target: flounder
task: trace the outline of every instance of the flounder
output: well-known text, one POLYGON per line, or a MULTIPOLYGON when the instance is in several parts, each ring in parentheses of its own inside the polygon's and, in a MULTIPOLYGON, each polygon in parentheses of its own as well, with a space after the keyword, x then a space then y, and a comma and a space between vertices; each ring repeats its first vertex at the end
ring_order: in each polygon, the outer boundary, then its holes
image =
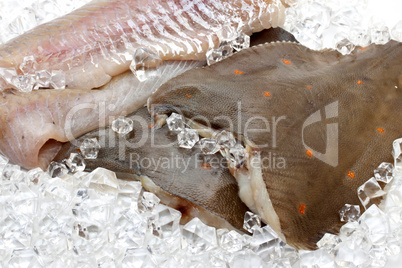
POLYGON ((230 169, 239 184, 241 199, 257 213, 293 246, 302 249, 314 249, 318 240, 327 232, 336 233, 341 226, 339 211, 345 204, 360 205, 356 189, 372 176, 373 170, 382 162, 391 162, 392 141, 402 136, 401 116, 402 112, 402 43, 391 41, 385 45, 373 45, 355 49, 350 55, 344 56, 335 51, 314 51, 296 43, 271 43, 257 46, 240 52, 225 60, 204 68, 191 70, 165 83, 148 101, 148 109, 160 123, 172 112, 181 113, 192 122, 193 127, 230 131, 247 146, 248 156, 246 165, 230 169))

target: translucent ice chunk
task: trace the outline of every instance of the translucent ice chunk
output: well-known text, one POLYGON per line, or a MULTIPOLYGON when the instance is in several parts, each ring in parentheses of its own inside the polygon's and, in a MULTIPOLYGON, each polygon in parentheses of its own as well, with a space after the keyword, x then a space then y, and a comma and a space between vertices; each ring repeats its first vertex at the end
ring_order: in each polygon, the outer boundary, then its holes
POLYGON ((190 149, 199 141, 199 136, 197 131, 193 129, 189 129, 187 128, 183 130, 177 135, 179 147, 183 148, 190 149))
POLYGON ((377 181, 380 181, 385 183, 389 183, 393 178, 393 165, 390 163, 383 162, 378 166, 376 170, 374 170, 374 175, 377 181))
POLYGON ((333 38, 336 40, 335 43, 335 47, 337 50, 339 52, 344 55, 350 54, 353 50, 354 50, 355 46, 352 42, 349 41, 349 38, 342 34, 338 34, 333 38))
POLYGON ((218 48, 212 48, 208 50, 206 54, 207 60, 207 64, 210 65, 211 65, 224 59, 232 55, 233 53, 233 48, 230 42, 225 42, 222 42, 218 48))
POLYGON ((402 170, 402 138, 398 138, 400 139, 396 139, 393 143, 393 149, 392 154, 394 158, 394 166, 397 171, 401 172, 402 170))
POLYGON ((61 177, 68 173, 68 170, 65 164, 52 161, 49 165, 48 170, 49 173, 52 178, 59 177, 61 177))
POLYGON ((220 146, 228 149, 236 145, 236 140, 231 132, 225 131, 227 130, 222 130, 214 135, 214 137, 217 141, 219 145, 220 146))
POLYGON ((347 6, 338 10, 333 14, 331 18, 331 22, 336 25, 349 27, 354 26, 359 24, 361 20, 361 16, 354 6, 347 6))
POLYGON ((232 42, 232 47, 233 47, 235 51, 239 51, 250 47, 250 37, 247 35, 243 33, 239 33, 234 39, 232 42))
POLYGON ((87 175, 87 180, 88 178, 90 182, 90 186, 94 188, 99 191, 104 191, 116 194, 120 188, 119 187, 119 183, 115 173, 114 172, 104 168, 98 167, 100 168, 97 168, 87 175))
POLYGON ((160 76, 160 72, 156 68, 162 61, 158 55, 152 51, 146 48, 138 48, 134 53, 133 59, 131 63, 130 68, 133 73, 138 79, 140 81, 144 81, 152 77, 156 77, 160 76))
POLYGON ((244 147, 240 144, 236 144, 236 145, 230 148, 229 151, 228 157, 230 162, 230 165, 233 167, 238 168, 245 164, 246 163, 247 153, 244 147))
POLYGON ((391 32, 392 38, 400 42, 402 42, 402 20, 399 21, 399 22, 395 24, 396 25, 392 28, 391 32))
POLYGON ((325 249, 322 248, 315 251, 313 251, 306 253, 301 256, 300 263, 300 268, 325 267, 329 267, 327 268, 333 267, 335 268, 335 264, 334 259, 325 249))
POLYGON ((18 81, 13 83, 18 85, 18 89, 23 92, 31 92, 36 82, 35 80, 35 76, 33 75, 20 75, 17 77, 18 81))
POLYGON ((51 77, 52 76, 50 72, 45 70, 41 70, 36 72, 36 77, 35 79, 36 83, 34 87, 34 89, 45 88, 49 88, 51 77))
POLYGON ((175 113, 172 113, 166 120, 167 125, 170 131, 175 132, 177 132, 176 133, 181 131, 184 130, 185 126, 183 116, 179 114, 175 113))
POLYGON ((68 159, 63 160, 63 163, 66 165, 70 172, 75 173, 75 172, 84 171, 85 167, 86 167, 85 162, 85 161, 81 155, 77 153, 71 153, 68 159))
POLYGON ((28 56, 24 57, 23 61, 20 65, 19 68, 22 72, 22 73, 26 75, 31 74, 31 75, 35 74, 35 72, 37 68, 37 63, 34 57, 32 56, 28 56))
POLYGON ((36 26, 37 24, 34 10, 31 8, 24 8, 21 12, 19 16, 16 17, 8 26, 9 30, 13 33, 17 35, 19 35, 23 33, 36 26))
POLYGON ((54 89, 64 89, 66 85, 66 81, 65 74, 62 70, 53 70, 51 74, 50 83, 50 84, 53 88, 54 89))
POLYGON ((159 204, 160 200, 155 194, 148 192, 143 189, 142 190, 139 197, 138 198, 138 209, 140 212, 144 212, 151 211, 159 204))
POLYGON ((17 77, 17 73, 15 69, 13 68, 6 68, 0 67, 0 77, 4 79, 8 84, 14 85, 14 81, 17 77))
POLYGON ((388 217, 375 205, 372 205, 363 213, 358 222, 362 225, 362 227, 368 229, 368 234, 371 241, 374 245, 381 245, 385 243, 390 230, 389 221, 388 217))
POLYGON ((335 252, 335 247, 341 242, 341 238, 340 240, 339 236, 333 234, 325 233, 324 235, 317 243, 318 248, 324 248, 329 252, 332 254, 336 253, 335 252))
POLYGON ((98 155, 99 150, 101 147, 97 139, 98 138, 87 138, 81 143, 80 148, 80 150, 85 159, 96 159, 98 155))
POLYGON ((134 126, 133 120, 129 118, 119 118, 113 121, 111 126, 113 131, 114 131, 119 134, 123 135, 127 134, 133 130, 134 126))
POLYGON ((349 34, 349 40, 354 44, 363 47, 365 47, 371 44, 371 37, 370 32, 366 29, 361 28, 357 27, 354 27, 350 29, 349 34))
POLYGON ((370 206, 372 205, 372 201, 373 199, 381 197, 385 195, 385 192, 383 191, 378 183, 374 177, 373 177, 367 181, 357 189, 358 196, 362 204, 366 209, 370 206))
POLYGON ((244 222, 243 228, 251 233, 252 233, 257 229, 261 228, 261 220, 259 216, 249 211, 245 213, 244 222))
MULTIPOLYGON (((219 236, 219 245, 225 250, 231 253, 238 251, 242 249, 244 245, 244 237, 236 231, 232 230, 233 231, 227 232, 227 231, 219 236)), ((218 230, 218 235, 219 235, 221 230, 218 230)))
POLYGON ((390 39, 390 35, 389 30, 387 26, 381 26, 379 27, 372 27, 371 30, 371 38, 373 43, 378 44, 386 44, 390 39))
POLYGON ((374 246, 370 249, 369 254, 371 260, 370 267, 385 267, 386 264, 388 260, 386 252, 386 248, 383 246, 374 246))
POLYGON ((199 141, 199 145, 202 153, 205 154, 213 154, 217 153, 220 149, 220 147, 218 144, 217 140, 213 138, 204 138, 199 141))
POLYGON ((355 243, 351 243, 348 241, 346 241, 339 244, 338 245, 336 249, 335 256, 335 263, 341 267, 363 267, 369 263, 370 259, 368 254, 362 249, 357 245, 355 243))
POLYGON ((205 225, 199 218, 195 218, 183 226, 182 232, 183 238, 183 247, 187 249, 190 253, 195 254, 199 254, 207 250, 217 247, 217 242, 216 229, 212 227, 205 225))
POLYGON ((357 205, 355 205, 345 204, 340 210, 339 212, 341 221, 346 222, 353 221, 357 221, 360 216, 360 207, 357 205))

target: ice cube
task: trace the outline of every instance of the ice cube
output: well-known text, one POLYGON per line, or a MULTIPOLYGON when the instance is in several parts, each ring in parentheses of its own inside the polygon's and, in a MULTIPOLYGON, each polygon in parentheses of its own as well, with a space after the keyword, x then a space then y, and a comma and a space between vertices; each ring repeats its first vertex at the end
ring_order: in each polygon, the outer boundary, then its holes
POLYGON ((37 63, 34 57, 35 56, 25 56, 22 63, 20 64, 19 68, 22 72, 24 75, 28 75, 28 74, 32 75, 36 73, 35 72, 38 66, 37 67, 37 63))
POLYGON ((386 44, 390 39, 390 35, 389 30, 387 26, 376 26, 371 28, 371 38, 373 43, 378 44, 386 44))
POLYGON ((190 222, 183 226, 182 232, 183 238, 183 247, 187 249, 191 254, 199 254, 204 252, 207 250, 217 247, 217 240, 216 229, 208 226, 204 224, 201 220, 197 218, 193 218, 190 222))
POLYGON ((249 211, 245 213, 243 228, 249 232, 252 233, 256 230, 260 228, 261 228, 261 220, 259 216, 249 211))
POLYGON ((335 268, 335 265, 334 258, 323 248, 318 249, 318 250, 305 253, 305 254, 301 255, 300 264, 300 268, 325 267, 329 267, 327 268, 333 267, 335 268))
POLYGON ((354 205, 346 204, 340 209, 339 213, 340 215, 340 220, 343 222, 357 221, 360 216, 360 208, 358 205, 354 205))
POLYGON ((75 173, 75 172, 84 171, 86 166, 85 161, 82 156, 81 154, 75 153, 71 153, 68 159, 63 160, 63 163, 66 165, 70 172, 75 173))
POLYGON ((367 181, 357 189, 358 196, 362 204, 366 209, 370 206, 372 205, 372 200, 384 196, 386 193, 382 190, 380 186, 374 177, 373 177, 367 181))
POLYGON ((218 143, 218 145, 224 148, 230 149, 230 148, 235 146, 236 144, 236 140, 231 132, 225 131, 227 130, 223 130, 219 132, 218 132, 214 135, 214 139, 216 139, 218 143))
POLYGON ((175 113, 172 113, 166 120, 167 125, 170 131, 177 133, 183 130, 184 130, 185 126, 183 116, 179 114, 175 113))
POLYGON ((376 170, 374 170, 374 175, 377 181, 381 182, 388 183, 393 179, 393 165, 390 163, 383 162, 378 166, 376 170))
POLYGON ((58 177, 62 177, 69 172, 65 164, 52 161, 49 165, 48 170, 49 173, 52 178, 58 177))
POLYGON ((183 148, 190 149, 199 141, 199 136, 197 130, 185 128, 185 129, 180 132, 177 136, 179 147, 183 148))
POLYGON ((50 84, 53 88, 54 89, 64 89, 66 85, 66 81, 65 74, 62 70, 53 70, 51 74, 50 83, 50 84))
POLYGON ((81 144, 80 146, 80 150, 82 154, 85 159, 96 159, 98 155, 99 150, 101 147, 97 139, 98 138, 86 138, 81 144))
POLYGON ((133 130, 134 126, 133 120, 129 118, 118 118, 112 122, 112 130, 119 134, 123 135, 127 134, 133 130))
POLYGON ((396 171, 401 172, 402 172, 402 138, 398 138, 400 139, 396 139, 393 143, 393 149, 392 154, 394 158, 394 166, 396 171))
POLYGON ((246 163, 247 153, 244 147, 240 144, 236 144, 236 145, 230 148, 229 151, 228 156, 230 163, 231 166, 237 168, 239 168, 246 163))
POLYGON ((138 48, 134 53, 132 62, 131 63, 130 68, 133 73, 138 79, 138 80, 142 82, 152 77, 157 77, 161 75, 159 71, 156 67, 158 67, 162 61, 158 55, 154 52, 146 48, 138 48))
POLYGON ((218 144, 217 140, 213 138, 204 138, 199 141, 199 145, 202 153, 205 154, 213 154, 217 153, 220 149, 220 147, 218 144))
POLYGON ((146 212, 151 211, 159 204, 160 200, 155 194, 148 192, 143 189, 142 190, 138 199, 138 210, 141 212, 146 212))
POLYGON ((371 241, 375 245, 381 245, 385 243, 388 235, 390 231, 389 220, 385 213, 380 210, 376 205, 372 205, 360 216, 359 222, 362 226, 368 230, 368 235, 371 241))

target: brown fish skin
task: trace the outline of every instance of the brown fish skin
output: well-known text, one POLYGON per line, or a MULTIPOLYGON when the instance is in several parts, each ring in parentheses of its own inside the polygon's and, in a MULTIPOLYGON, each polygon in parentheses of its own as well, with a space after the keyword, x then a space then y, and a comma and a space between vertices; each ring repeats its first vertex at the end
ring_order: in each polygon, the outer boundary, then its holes
POLYGON ((327 232, 336 233, 342 224, 339 217, 339 210, 346 204, 360 204, 356 189, 373 175, 373 170, 382 162, 391 162, 392 141, 402 136, 402 126, 399 122, 402 114, 402 44, 392 41, 385 45, 371 45, 366 48, 357 48, 351 55, 343 56, 334 51, 313 51, 300 45, 291 43, 273 43, 247 49, 223 61, 204 68, 191 70, 164 84, 148 101, 150 112, 156 116, 179 111, 188 118, 202 124, 231 131, 241 139, 250 140, 256 144, 251 158, 256 158, 259 150, 261 159, 265 159, 273 154, 286 160, 286 168, 262 167, 262 178, 269 196, 264 205, 261 199, 261 189, 257 189, 259 180, 252 177, 259 172, 248 163, 251 175, 251 186, 254 200, 258 200, 257 208, 263 219, 284 235, 288 244, 303 249, 315 249, 317 241, 327 232), (319 121, 304 128, 305 120, 318 111, 319 121), (327 136, 338 142, 338 151, 326 148, 327 136), (267 213, 270 201, 274 209, 267 213), (327 163, 320 160, 327 153, 327 163), (272 214, 276 214, 279 219, 279 223, 272 214), (261 131, 249 131, 257 128, 261 131), (263 120, 268 120, 268 127, 263 120))
POLYGON ((144 188, 156 194, 164 204, 168 205, 178 210, 182 213, 181 223, 184 224, 193 218, 198 217, 205 223, 220 228, 242 230, 244 215, 248 209, 238 196, 239 189, 236 181, 227 168, 225 159, 218 155, 208 157, 201 154, 200 149, 196 148, 189 150, 178 147, 176 134, 170 133, 166 125, 160 129, 147 128, 155 123, 145 107, 128 116, 134 120, 134 130, 125 137, 121 137, 110 128, 105 128, 88 133, 80 137, 74 143, 65 143, 54 160, 60 161, 69 157, 70 153, 76 152, 80 143, 86 138, 97 137, 102 146, 96 160, 86 159, 86 171, 91 171, 99 167, 106 168, 115 172, 120 179, 136 179, 141 181, 144 188))

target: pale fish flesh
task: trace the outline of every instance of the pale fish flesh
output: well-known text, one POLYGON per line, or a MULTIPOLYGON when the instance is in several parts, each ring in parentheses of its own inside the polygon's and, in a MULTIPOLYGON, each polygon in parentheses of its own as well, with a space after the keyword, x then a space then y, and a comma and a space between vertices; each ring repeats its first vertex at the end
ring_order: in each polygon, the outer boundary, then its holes
MULTIPOLYGON (((284 20, 284 6, 280 0, 201 0, 159 1, 130 0, 118 1, 114 0, 94 1, 71 13, 35 28, 20 36, 15 38, 0 46, 0 68, 13 68, 18 69, 26 56, 33 56, 37 63, 36 70, 61 70, 65 72, 66 78, 66 84, 68 88, 90 89, 99 87, 107 83, 114 76, 128 70, 132 57, 132 53, 138 48, 146 48, 153 51, 163 60, 205 60, 205 54, 209 47, 216 46, 218 42, 216 32, 224 25, 231 25, 241 32, 248 34, 273 26, 282 25, 284 20)), ((0 79, 0 87, 10 86, 0 79)))
POLYGON ((106 126, 117 117, 128 114, 142 107, 151 93, 169 79, 190 69, 205 64, 198 61, 165 61, 158 69, 160 76, 150 78, 142 82, 137 79, 131 72, 127 72, 114 78, 108 84, 97 90, 66 89, 62 90, 40 90, 28 93, 11 90, 0 91, 0 151, 8 157, 13 163, 18 164, 27 169, 37 167, 45 169, 53 157, 57 154, 62 142, 66 142, 96 128, 106 126))

